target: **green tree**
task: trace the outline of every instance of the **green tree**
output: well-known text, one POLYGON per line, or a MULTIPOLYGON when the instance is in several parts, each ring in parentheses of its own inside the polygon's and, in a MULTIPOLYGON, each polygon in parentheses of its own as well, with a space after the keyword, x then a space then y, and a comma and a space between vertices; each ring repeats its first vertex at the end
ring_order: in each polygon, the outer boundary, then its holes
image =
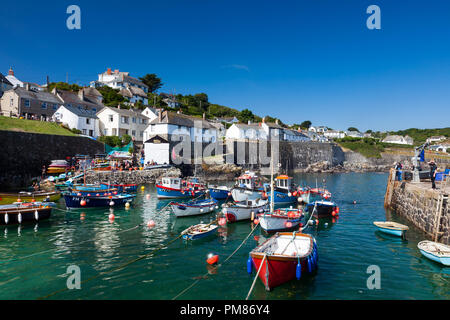
POLYGON ((125 102, 128 102, 128 99, 119 94, 119 90, 118 89, 114 89, 110 87, 106 86, 102 86, 102 87, 96 89, 102 94, 103 98, 103 104, 106 106, 113 107, 117 107, 120 103, 121 107, 125 106, 125 102))
POLYGON ((351 131, 361 132, 357 129, 358 128, 353 127, 350 127, 346 130, 351 131))
POLYGON ((48 91, 50 92, 55 88, 59 90, 69 91, 76 92, 77 92, 84 87, 74 84, 69 84, 65 82, 58 82, 56 83, 52 82, 54 83, 49 83, 48 87, 48 91))
POLYGON ((309 129, 311 127, 312 123, 311 121, 307 120, 305 121, 303 121, 300 125, 301 128, 309 129))
POLYGON ((246 109, 242 110, 238 117, 239 121, 243 123, 248 123, 248 121, 250 121, 254 122, 255 117, 253 113, 249 109, 246 109))
POLYGON ((150 93, 154 93, 163 86, 163 84, 161 80, 156 74, 152 73, 153 74, 147 74, 143 77, 139 78, 141 81, 149 87, 149 91, 150 93))

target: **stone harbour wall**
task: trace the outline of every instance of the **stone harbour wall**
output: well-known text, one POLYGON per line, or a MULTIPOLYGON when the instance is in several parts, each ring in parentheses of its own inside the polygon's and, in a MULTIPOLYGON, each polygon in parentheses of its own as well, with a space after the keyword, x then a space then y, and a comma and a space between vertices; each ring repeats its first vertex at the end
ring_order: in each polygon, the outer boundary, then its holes
POLYGON ((386 194, 385 205, 389 207, 402 216, 412 222, 415 226, 429 235, 431 240, 446 244, 450 244, 450 206, 448 202, 448 193, 441 190, 434 190, 430 188, 430 183, 422 183, 416 184, 409 182, 392 181, 392 177, 390 176, 386 194))
MULTIPOLYGON (((94 184, 102 182, 107 182, 125 184, 137 184, 154 183, 163 176, 180 177, 181 173, 180 169, 176 168, 163 168, 159 169, 145 170, 121 171, 88 171, 86 174, 86 183, 90 184, 94 184)), ((78 180, 82 182, 82 179, 78 180)))

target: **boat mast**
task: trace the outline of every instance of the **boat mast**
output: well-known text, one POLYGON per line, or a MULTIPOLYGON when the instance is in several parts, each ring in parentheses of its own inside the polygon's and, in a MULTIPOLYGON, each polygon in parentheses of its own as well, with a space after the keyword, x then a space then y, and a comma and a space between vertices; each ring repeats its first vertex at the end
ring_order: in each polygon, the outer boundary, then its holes
POLYGON ((274 189, 273 172, 273 150, 271 153, 271 194, 270 209, 271 214, 274 210, 274 189))

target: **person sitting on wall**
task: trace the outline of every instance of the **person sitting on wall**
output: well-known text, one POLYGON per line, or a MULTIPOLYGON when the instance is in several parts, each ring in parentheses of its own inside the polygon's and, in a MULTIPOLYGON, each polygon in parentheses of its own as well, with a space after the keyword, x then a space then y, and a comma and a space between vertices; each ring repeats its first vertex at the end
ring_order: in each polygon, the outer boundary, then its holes
POLYGON ((401 163, 399 162, 398 161, 395 167, 396 173, 396 180, 398 181, 402 181, 402 171, 401 171, 403 167, 401 163))
POLYGON ((435 180, 436 176, 437 166, 433 158, 428 164, 429 164, 430 168, 430 176, 432 184, 432 189, 436 189, 435 180))

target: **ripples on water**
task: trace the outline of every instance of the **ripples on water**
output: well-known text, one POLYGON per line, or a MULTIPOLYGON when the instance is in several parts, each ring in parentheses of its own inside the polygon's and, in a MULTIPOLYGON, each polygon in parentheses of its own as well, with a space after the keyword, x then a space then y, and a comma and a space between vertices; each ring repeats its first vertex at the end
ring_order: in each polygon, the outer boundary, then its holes
MULTIPOLYGON (((450 299, 450 268, 445 268, 423 258, 417 248, 417 243, 425 238, 424 234, 400 217, 383 208, 387 174, 368 173, 364 174, 295 174, 296 183, 322 186, 324 180, 341 210, 336 223, 323 219, 318 228, 307 230, 316 237, 319 249, 319 270, 315 276, 284 284, 267 293, 259 279, 251 296, 255 299, 450 299), (371 222, 389 219, 409 225, 408 242, 379 233, 371 222), (365 272, 370 265, 378 265, 381 270, 381 290, 367 290, 366 280, 371 275, 365 272)), ((50 220, 34 225, 0 227, 0 299, 35 299, 66 287, 66 268, 75 263, 81 268, 82 281, 114 269, 165 244, 190 225, 213 220, 214 214, 176 219, 166 206, 169 201, 157 201, 154 185, 147 185, 145 191, 140 191, 132 209, 114 209, 115 219, 113 223, 108 222, 109 209, 91 209, 66 212, 55 210, 50 220), (146 228, 146 223, 151 218, 157 223, 153 229, 146 228)), ((192 242, 179 240, 156 253, 119 270, 102 275, 82 285, 82 290, 70 290, 54 295, 51 299, 171 299, 199 279, 197 284, 179 298, 184 299, 244 299, 256 274, 247 275, 246 262, 249 253, 258 243, 252 236, 229 261, 217 270, 207 268, 206 256, 210 251, 219 254, 222 261, 235 250, 252 229, 251 222, 240 222, 219 229, 219 235, 192 242)), ((255 235, 260 235, 259 243, 268 237, 257 230, 255 235)), ((61 201, 58 207, 65 208, 61 201)))

